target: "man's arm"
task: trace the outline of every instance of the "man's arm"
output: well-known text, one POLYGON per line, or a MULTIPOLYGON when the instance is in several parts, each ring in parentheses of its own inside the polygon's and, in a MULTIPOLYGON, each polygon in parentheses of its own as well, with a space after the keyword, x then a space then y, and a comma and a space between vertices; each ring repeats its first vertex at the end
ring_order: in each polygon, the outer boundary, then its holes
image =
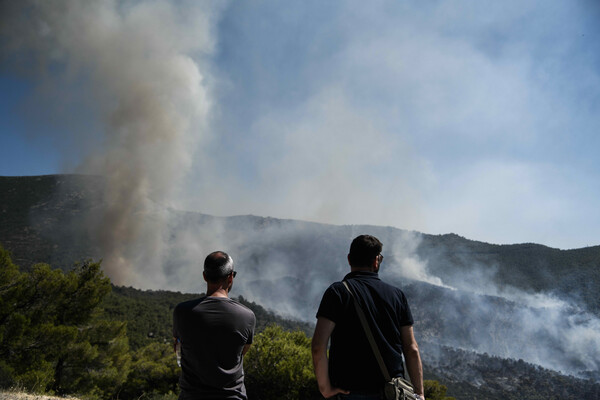
POLYGON ((254 313, 251 313, 251 318, 248 326, 249 330, 248 330, 246 343, 243 348, 242 351, 242 357, 246 356, 245 355, 249 350, 254 339, 256 320, 254 313))
POLYGON ((173 311, 173 325, 172 329, 173 339, 173 349, 175 353, 177 349, 177 343, 179 339, 179 334, 177 324, 177 312, 179 305, 180 304, 178 304, 173 311))
POLYGON ((246 352, 247 353, 251 346, 251 344, 247 344, 245 345, 244 346, 242 352, 242 356, 245 356, 246 352))
POLYGON ((414 388, 416 394, 420 395, 424 400, 423 376, 422 365, 418 345, 414 337, 413 326, 402 326, 401 330, 403 353, 405 357, 407 367, 411 382, 414 388))
POLYGON ((318 317, 312 340, 312 356, 315 373, 320 392, 326 398, 332 397, 339 393, 348 394, 347 390, 332 387, 329 376, 328 366, 327 349, 328 342, 335 325, 333 321, 323 317, 318 317))

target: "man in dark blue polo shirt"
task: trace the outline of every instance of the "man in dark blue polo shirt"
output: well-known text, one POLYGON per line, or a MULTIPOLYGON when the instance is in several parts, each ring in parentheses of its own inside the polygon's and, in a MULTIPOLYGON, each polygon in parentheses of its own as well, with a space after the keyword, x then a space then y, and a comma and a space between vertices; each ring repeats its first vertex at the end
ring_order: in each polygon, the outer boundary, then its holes
MULTIPOLYGON (((337 396, 341 399, 383 399, 382 392, 385 380, 354 307, 352 298, 342 282, 335 282, 325 291, 317 313, 317 323, 312 342, 313 361, 320 392, 326 398, 337 396), (327 345, 331 337, 331 346, 327 357, 327 345)), ((389 373, 391 377, 404 376, 403 353, 405 358, 409 376, 417 394, 423 397, 423 378, 421 361, 418 346, 413 333, 413 318, 404 293, 399 289, 380 280, 378 274, 383 259, 381 242, 375 237, 368 235, 361 235, 353 240, 348 256, 351 272, 344 277, 364 313, 389 373)))

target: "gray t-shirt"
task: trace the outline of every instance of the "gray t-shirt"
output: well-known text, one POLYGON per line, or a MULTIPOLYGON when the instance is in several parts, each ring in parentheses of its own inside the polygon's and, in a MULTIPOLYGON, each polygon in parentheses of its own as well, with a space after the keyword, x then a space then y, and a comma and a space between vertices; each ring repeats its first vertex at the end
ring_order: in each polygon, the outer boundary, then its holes
POLYGON ((178 304, 174 310, 173 336, 181 340, 182 370, 180 378, 180 399, 230 399, 243 400, 247 399, 244 383, 243 361, 242 352, 244 345, 252 343, 255 325, 255 317, 252 311, 235 300, 218 297, 205 297, 178 304))

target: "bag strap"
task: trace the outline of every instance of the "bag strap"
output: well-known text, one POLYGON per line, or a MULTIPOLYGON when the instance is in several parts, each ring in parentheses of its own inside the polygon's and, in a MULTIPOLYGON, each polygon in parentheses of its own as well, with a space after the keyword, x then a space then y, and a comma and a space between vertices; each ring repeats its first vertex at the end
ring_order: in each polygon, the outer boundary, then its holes
POLYGON ((391 379, 387 368, 382 357, 374 338, 365 316, 363 311, 356 299, 354 294, 348 285, 346 281, 342 281, 342 282, 352 297, 353 303, 368 340, 371 346, 373 352, 381 370, 386 381, 390 381, 391 379))

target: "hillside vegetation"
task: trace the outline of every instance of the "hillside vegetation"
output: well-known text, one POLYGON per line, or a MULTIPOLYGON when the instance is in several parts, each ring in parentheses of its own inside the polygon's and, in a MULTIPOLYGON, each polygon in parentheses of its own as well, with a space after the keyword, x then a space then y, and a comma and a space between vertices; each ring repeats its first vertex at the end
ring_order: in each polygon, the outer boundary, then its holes
MULTIPOLYGON (((143 291, 127 288, 111 287, 96 263, 84 263, 66 274, 45 265, 37 265, 28 273, 19 272, 6 251, 0 248, 0 285, 3 300, 0 304, 0 388, 20 387, 37 393, 80 394, 87 398, 115 398, 128 399, 151 395, 173 400, 178 390, 177 381, 179 373, 169 340, 172 310, 176 303, 197 295, 158 291, 143 291)), ((508 360, 437 345, 424 341, 422 347, 428 399, 448 400, 446 392, 457 399, 530 399, 599 399, 600 384, 559 374, 519 360, 508 360)), ((320 399, 310 360, 310 338, 299 328, 308 329, 307 325, 279 318, 253 303, 245 302, 257 314, 258 334, 245 360, 246 377, 250 399, 320 399)))
MULTIPOLYGON (((99 263, 88 262, 78 265, 67 274, 39 263, 29 272, 21 272, 11 259, 7 251, 0 247, 0 356, 0 396, 17 399, 44 398, 41 394, 78 395, 87 399, 139 399, 145 397, 171 399, 177 398, 179 369, 176 364, 171 344, 163 330, 177 302, 192 297, 181 293, 118 290, 111 299, 106 299, 112 288, 109 281, 101 272, 99 263), (133 346, 129 346, 127 325, 136 326, 148 333, 146 342, 134 332, 133 346), (38 395, 31 395, 7 389, 17 387, 38 395)), ((245 378, 249 399, 320 399, 311 361, 310 338, 300 330, 286 330, 281 325, 294 326, 295 322, 282 320, 252 303, 246 303, 256 313, 258 329, 252 347, 244 359, 245 378)), ((452 400, 445 396, 446 388, 435 381, 427 381, 427 390, 432 400, 452 400)))
POLYGON ((80 400, 75 397, 69 397, 67 398, 63 397, 43 395, 37 394, 32 394, 20 391, 14 390, 0 390, 0 400, 68 400, 66 399, 75 400, 80 400))
MULTIPOLYGON (((113 286, 112 290, 105 298, 101 305, 105 315, 112 320, 127 321, 127 328, 130 347, 134 350, 141 348, 151 343, 171 343, 172 337, 172 314, 174 306, 181 302, 200 297, 203 294, 185 294, 177 292, 147 290, 147 291, 126 287, 113 286)), ((256 330, 261 331, 273 323, 289 331, 301 331, 307 335, 312 335, 313 325, 304 322, 282 318, 253 302, 248 301, 242 297, 232 297, 252 309, 257 319, 256 330)))
MULTIPOLYGON (((85 262, 66 273, 43 264, 37 264, 28 272, 21 272, 11 259, 7 251, 0 247, 0 350, 0 388, 20 387, 30 392, 64 395, 79 394, 89 398, 107 399, 112 398, 131 399, 153 394, 168 398, 177 397, 179 371, 172 348, 170 332, 173 308, 178 302, 198 295, 164 292, 144 292, 116 287, 112 294, 110 282, 103 274, 99 263, 85 262)), ((288 372, 280 372, 274 363, 267 368, 253 369, 254 361, 261 355, 255 352, 248 355, 247 380, 262 382, 264 373, 274 373, 289 377, 280 384, 307 394, 307 398, 318 398, 314 376, 305 374, 311 367, 307 359, 292 359, 285 368, 288 372)), ((261 335, 266 334, 282 343, 302 341, 303 352, 310 354, 306 333, 296 329, 292 335, 281 327, 295 328, 303 325, 279 318, 252 303, 244 302, 256 313, 258 330, 256 342, 261 344, 261 335)), ((252 398, 281 398, 282 390, 271 391, 271 396, 262 396, 260 384, 251 391, 252 398)))
POLYGON ((444 277, 447 284, 460 287, 462 282, 483 271, 487 271, 497 286, 502 287, 508 286, 537 293, 550 293, 582 303, 593 313, 600 316, 600 298, 597 294, 600 289, 600 246, 596 246, 569 250, 560 250, 532 243, 505 245, 496 245, 468 240, 457 235, 450 234, 446 235, 432 236, 425 235, 417 250, 422 259, 427 259, 430 272, 434 275, 444 277))
MULTIPOLYGON (((171 210, 172 240, 186 232, 197 235, 203 229, 218 227, 232 244, 239 242, 239 237, 247 235, 248 244, 240 244, 252 266, 268 264, 273 255, 283 254, 300 268, 318 263, 329 265, 343 271, 345 267, 329 250, 336 249, 345 254, 348 241, 354 233, 368 230, 385 239, 386 245, 400 242, 405 237, 410 236, 417 244, 413 250, 418 257, 425 262, 430 273, 441 278, 445 284, 459 288, 485 273, 497 287, 512 287, 536 293, 550 293, 579 303, 595 314, 600 314, 600 246, 568 250, 555 249, 536 244, 497 245, 470 240, 454 234, 429 235, 387 227, 357 226, 335 226, 249 216, 218 218, 202 214, 171 210), (252 244, 249 238, 265 235, 258 244, 252 244), (268 252, 261 251, 267 241, 269 245, 268 252), (287 240, 288 232, 296 232, 287 240)), ((65 270, 70 268, 74 260, 101 259, 103 255, 92 239, 85 223, 87 217, 102 206, 103 178, 95 176, 71 175, 50 175, 27 177, 0 177, 0 242, 12 252, 15 262, 27 269, 36 263, 44 262, 65 270)), ((397 262, 393 255, 385 263, 397 262)), ((177 257, 173 256, 171 261, 176 263, 177 257)))
MULTIPOLYGON (((385 263, 382 277, 405 290, 416 320, 415 330, 422 352, 426 377, 448 387, 448 394, 458 399, 599 399, 600 361, 596 339, 600 295, 600 246, 569 250, 554 249, 535 244, 496 245, 469 240, 456 235, 429 235, 387 227, 363 226, 337 226, 252 216, 216 217, 198 213, 168 210, 169 228, 165 270, 172 274, 167 281, 186 293, 169 290, 145 290, 102 283, 101 299, 94 307, 88 302, 89 313, 80 313, 87 326, 99 328, 98 335, 113 335, 112 343, 126 349, 119 380, 119 398, 155 392, 167 397, 175 395, 177 370, 170 346, 172 309, 177 302, 198 296, 199 284, 185 277, 191 260, 181 256, 181 242, 190 237, 211 241, 208 233, 217 232, 242 270, 234 293, 257 314, 258 331, 285 341, 300 354, 312 332, 315 311, 324 289, 348 271, 345 255, 351 238, 368 231, 384 241, 385 263), (407 257, 444 285, 409 279, 398 273, 407 257), (564 302, 563 308, 523 303, 496 295, 504 291, 564 302), (580 332, 588 332, 587 341, 576 340, 580 332)), ((34 325, 23 322, 39 318, 43 302, 62 304, 67 309, 65 293, 32 296, 31 284, 57 278, 67 289, 87 267, 88 276, 102 277, 98 261, 103 257, 87 227, 88 216, 102 206, 102 178, 73 175, 30 177, 0 177, 0 244, 9 250, 15 263, 22 267, 17 274, 30 284, 21 303, 36 305, 14 321, 11 332, 35 343, 39 338, 24 327, 39 326, 54 335, 63 335, 101 372, 108 359, 98 356, 102 341, 92 343, 89 329, 74 335, 73 331, 84 322, 64 319, 72 314, 61 314, 67 328, 56 329, 41 320, 34 325), (73 262, 79 260, 79 269, 73 270, 73 262), (36 263, 49 263, 53 268, 41 266, 36 263)), ((18 341, 4 344, 0 381, 17 373, 32 382, 46 382, 46 390, 59 391, 56 381, 67 373, 55 374, 61 358, 45 361, 43 353, 20 354, 24 357, 38 357, 33 364, 43 371, 18 371, 10 366, 21 350, 29 348, 18 341)), ((293 373, 306 377, 295 384, 295 394, 315 390, 305 365, 299 363, 293 373)), ((49 343, 47 356, 57 357, 64 350, 49 343)), ((261 382, 264 377, 249 372, 249 382, 261 382)), ((82 378, 76 385, 97 385, 82 378)), ((100 388, 94 396, 108 396, 100 388)), ((3 291, 1 307, 8 306, 3 291)), ((261 352, 254 354, 254 361, 261 359, 261 352)), ((254 384, 255 391, 263 384, 254 384)))

